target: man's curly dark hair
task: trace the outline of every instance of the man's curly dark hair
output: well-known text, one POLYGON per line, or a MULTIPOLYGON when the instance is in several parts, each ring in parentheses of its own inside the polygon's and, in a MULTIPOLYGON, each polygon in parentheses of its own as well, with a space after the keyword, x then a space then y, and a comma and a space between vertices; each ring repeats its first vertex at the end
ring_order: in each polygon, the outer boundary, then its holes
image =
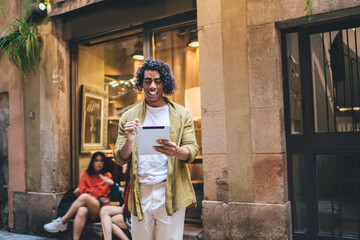
POLYGON ((137 71, 136 76, 136 87, 140 92, 143 88, 143 86, 144 74, 145 70, 156 70, 159 72, 161 81, 162 81, 163 87, 163 92, 168 95, 172 94, 176 88, 176 84, 175 79, 172 73, 168 64, 160 60, 156 60, 151 58, 152 57, 148 57, 137 71))

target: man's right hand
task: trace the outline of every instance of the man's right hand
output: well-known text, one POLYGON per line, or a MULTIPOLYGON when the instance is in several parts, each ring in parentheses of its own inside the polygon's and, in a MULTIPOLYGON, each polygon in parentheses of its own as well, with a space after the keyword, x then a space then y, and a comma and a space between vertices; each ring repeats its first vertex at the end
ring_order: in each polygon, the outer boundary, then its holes
POLYGON ((123 126, 125 136, 126 138, 125 142, 121 145, 120 150, 120 155, 123 159, 127 159, 130 157, 132 150, 132 146, 134 141, 136 137, 136 127, 139 126, 140 126, 138 118, 137 118, 133 121, 128 122, 123 126))
POLYGON ((128 141, 132 142, 131 143, 135 140, 136 134, 136 127, 139 126, 140 126, 138 118, 137 118, 133 121, 128 122, 124 125, 124 129, 125 135, 128 141))

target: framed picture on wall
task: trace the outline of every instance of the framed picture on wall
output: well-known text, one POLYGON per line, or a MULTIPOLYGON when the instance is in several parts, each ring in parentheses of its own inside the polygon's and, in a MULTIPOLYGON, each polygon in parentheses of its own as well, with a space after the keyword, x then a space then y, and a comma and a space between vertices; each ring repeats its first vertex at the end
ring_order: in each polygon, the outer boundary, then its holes
POLYGON ((107 122, 108 118, 108 92, 99 90, 83 85, 81 87, 82 104, 81 105, 82 118, 81 123, 81 153, 89 152, 96 150, 103 150, 107 148, 107 136, 108 126, 107 122))

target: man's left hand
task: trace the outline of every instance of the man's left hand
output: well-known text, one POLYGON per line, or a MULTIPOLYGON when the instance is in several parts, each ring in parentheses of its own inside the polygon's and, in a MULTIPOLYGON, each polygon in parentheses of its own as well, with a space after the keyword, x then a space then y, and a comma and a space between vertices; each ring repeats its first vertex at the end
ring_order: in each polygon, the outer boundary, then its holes
POLYGON ((181 160, 187 160, 189 156, 189 151, 187 148, 178 146, 173 142, 169 140, 161 139, 156 142, 162 146, 154 146, 153 149, 169 157, 175 156, 181 160))

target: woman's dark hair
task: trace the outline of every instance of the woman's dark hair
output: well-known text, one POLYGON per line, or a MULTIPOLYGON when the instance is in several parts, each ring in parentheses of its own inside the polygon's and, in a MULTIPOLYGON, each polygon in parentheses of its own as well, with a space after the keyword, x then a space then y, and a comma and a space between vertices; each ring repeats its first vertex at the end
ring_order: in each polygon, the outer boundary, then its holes
POLYGON ((99 172, 102 174, 104 174, 110 170, 110 158, 106 157, 104 153, 102 152, 96 152, 92 155, 91 160, 86 171, 90 176, 95 174, 96 173, 94 167, 94 162, 97 157, 100 156, 102 157, 102 161, 104 162, 104 165, 101 171, 99 172))
POLYGON ((143 86, 144 74, 145 70, 155 70, 159 72, 161 81, 162 81, 163 87, 163 92, 168 95, 173 93, 176 88, 176 84, 175 79, 172 73, 168 64, 160 60, 156 60, 151 58, 152 57, 148 57, 137 71, 136 76, 136 88, 140 91, 142 90, 143 86))

